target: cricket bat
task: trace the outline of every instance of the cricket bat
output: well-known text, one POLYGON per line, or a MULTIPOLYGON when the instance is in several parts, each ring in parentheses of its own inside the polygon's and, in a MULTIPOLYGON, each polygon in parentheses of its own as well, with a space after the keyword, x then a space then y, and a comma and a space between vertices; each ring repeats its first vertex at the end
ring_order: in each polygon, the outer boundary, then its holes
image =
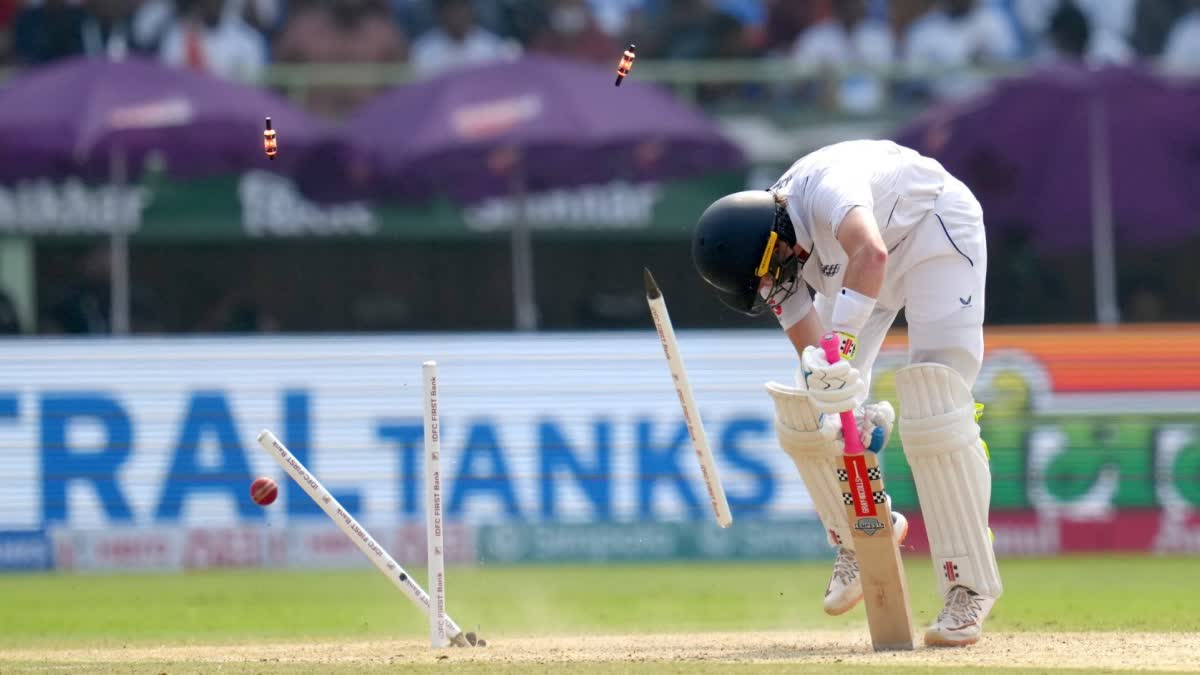
MULTIPOLYGON (((896 650, 910 650, 914 648, 912 622, 908 589, 899 549, 894 537, 892 518, 876 453, 864 451, 852 411, 840 412, 844 442, 843 466, 838 472, 860 574, 872 644, 875 651, 896 650)), ((829 362, 834 363, 840 358, 838 337, 830 332, 822 338, 821 345, 829 362)))

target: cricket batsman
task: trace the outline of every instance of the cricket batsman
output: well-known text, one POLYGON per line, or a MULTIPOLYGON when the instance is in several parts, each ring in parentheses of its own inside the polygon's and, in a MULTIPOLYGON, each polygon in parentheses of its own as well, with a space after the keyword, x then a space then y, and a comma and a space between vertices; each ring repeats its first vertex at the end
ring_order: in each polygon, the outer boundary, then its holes
MULTIPOLYGON (((944 606, 923 640, 929 646, 960 646, 975 643, 1002 587, 988 526, 991 484, 988 453, 980 437, 972 389, 981 366, 987 257, 981 206, 968 188, 934 160, 889 141, 861 140, 830 145, 798 159, 769 190, 738 192, 717 200, 701 215, 693 236, 693 259, 699 273, 727 305, 749 315, 772 311, 801 358, 795 387, 767 383, 776 407, 776 431, 782 447, 793 459, 837 554, 824 601, 825 612, 835 615, 851 610, 864 596, 836 469, 843 453, 838 412, 854 411, 865 448, 878 452, 889 438, 895 414, 889 403, 866 404, 872 368, 885 335, 903 307, 907 321, 910 364, 896 373, 901 440, 914 477, 944 606), (821 335, 835 331, 843 359, 830 364, 819 345, 821 335)), ((901 542, 907 533, 907 520, 894 512, 894 532, 901 542)))

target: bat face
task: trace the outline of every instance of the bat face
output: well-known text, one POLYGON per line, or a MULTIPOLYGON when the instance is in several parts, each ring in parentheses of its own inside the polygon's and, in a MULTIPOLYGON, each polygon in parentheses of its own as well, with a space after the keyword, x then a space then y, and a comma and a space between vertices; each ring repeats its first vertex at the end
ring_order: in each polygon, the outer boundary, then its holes
POLYGON ((898 546, 894 536, 892 518, 877 457, 873 452, 844 455, 843 468, 837 470, 859 567, 872 642, 875 650, 913 650, 912 623, 907 585, 898 546))
MULTIPOLYGON (((894 538, 892 518, 876 453, 863 451, 853 412, 840 412, 844 443, 843 468, 837 470, 857 559, 874 650, 910 650, 914 648, 912 622, 907 585, 898 545, 894 538)), ((838 335, 827 333, 822 337, 821 345, 830 364, 841 359, 838 335)))

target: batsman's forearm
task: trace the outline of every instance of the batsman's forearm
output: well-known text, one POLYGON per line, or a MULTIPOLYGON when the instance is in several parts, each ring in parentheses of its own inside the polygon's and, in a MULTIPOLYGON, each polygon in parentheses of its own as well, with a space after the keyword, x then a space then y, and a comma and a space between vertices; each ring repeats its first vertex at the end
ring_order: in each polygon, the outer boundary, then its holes
POLYGON ((811 309, 806 316, 787 330, 786 334, 798 354, 802 356, 805 346, 819 346, 821 337, 828 328, 821 325, 821 321, 815 309, 811 309))

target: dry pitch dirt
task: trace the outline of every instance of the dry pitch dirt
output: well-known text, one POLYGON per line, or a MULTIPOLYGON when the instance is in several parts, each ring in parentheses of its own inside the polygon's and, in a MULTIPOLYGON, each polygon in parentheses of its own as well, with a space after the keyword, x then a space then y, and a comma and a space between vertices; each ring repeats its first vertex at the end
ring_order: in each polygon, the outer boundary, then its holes
POLYGON ((906 653, 873 653, 861 632, 810 631, 554 637, 498 637, 486 648, 431 651, 427 642, 414 640, 359 642, 294 643, 47 650, 0 650, 0 673, 17 665, 56 668, 118 663, 133 666, 180 663, 216 670, 227 664, 260 664, 309 670, 334 665, 342 667, 469 663, 480 665, 637 664, 699 662, 710 664, 812 664, 974 667, 1085 668, 1099 670, 1148 670, 1192 672, 1200 670, 1200 633, 992 633, 977 645, 964 649, 919 649, 906 653))

